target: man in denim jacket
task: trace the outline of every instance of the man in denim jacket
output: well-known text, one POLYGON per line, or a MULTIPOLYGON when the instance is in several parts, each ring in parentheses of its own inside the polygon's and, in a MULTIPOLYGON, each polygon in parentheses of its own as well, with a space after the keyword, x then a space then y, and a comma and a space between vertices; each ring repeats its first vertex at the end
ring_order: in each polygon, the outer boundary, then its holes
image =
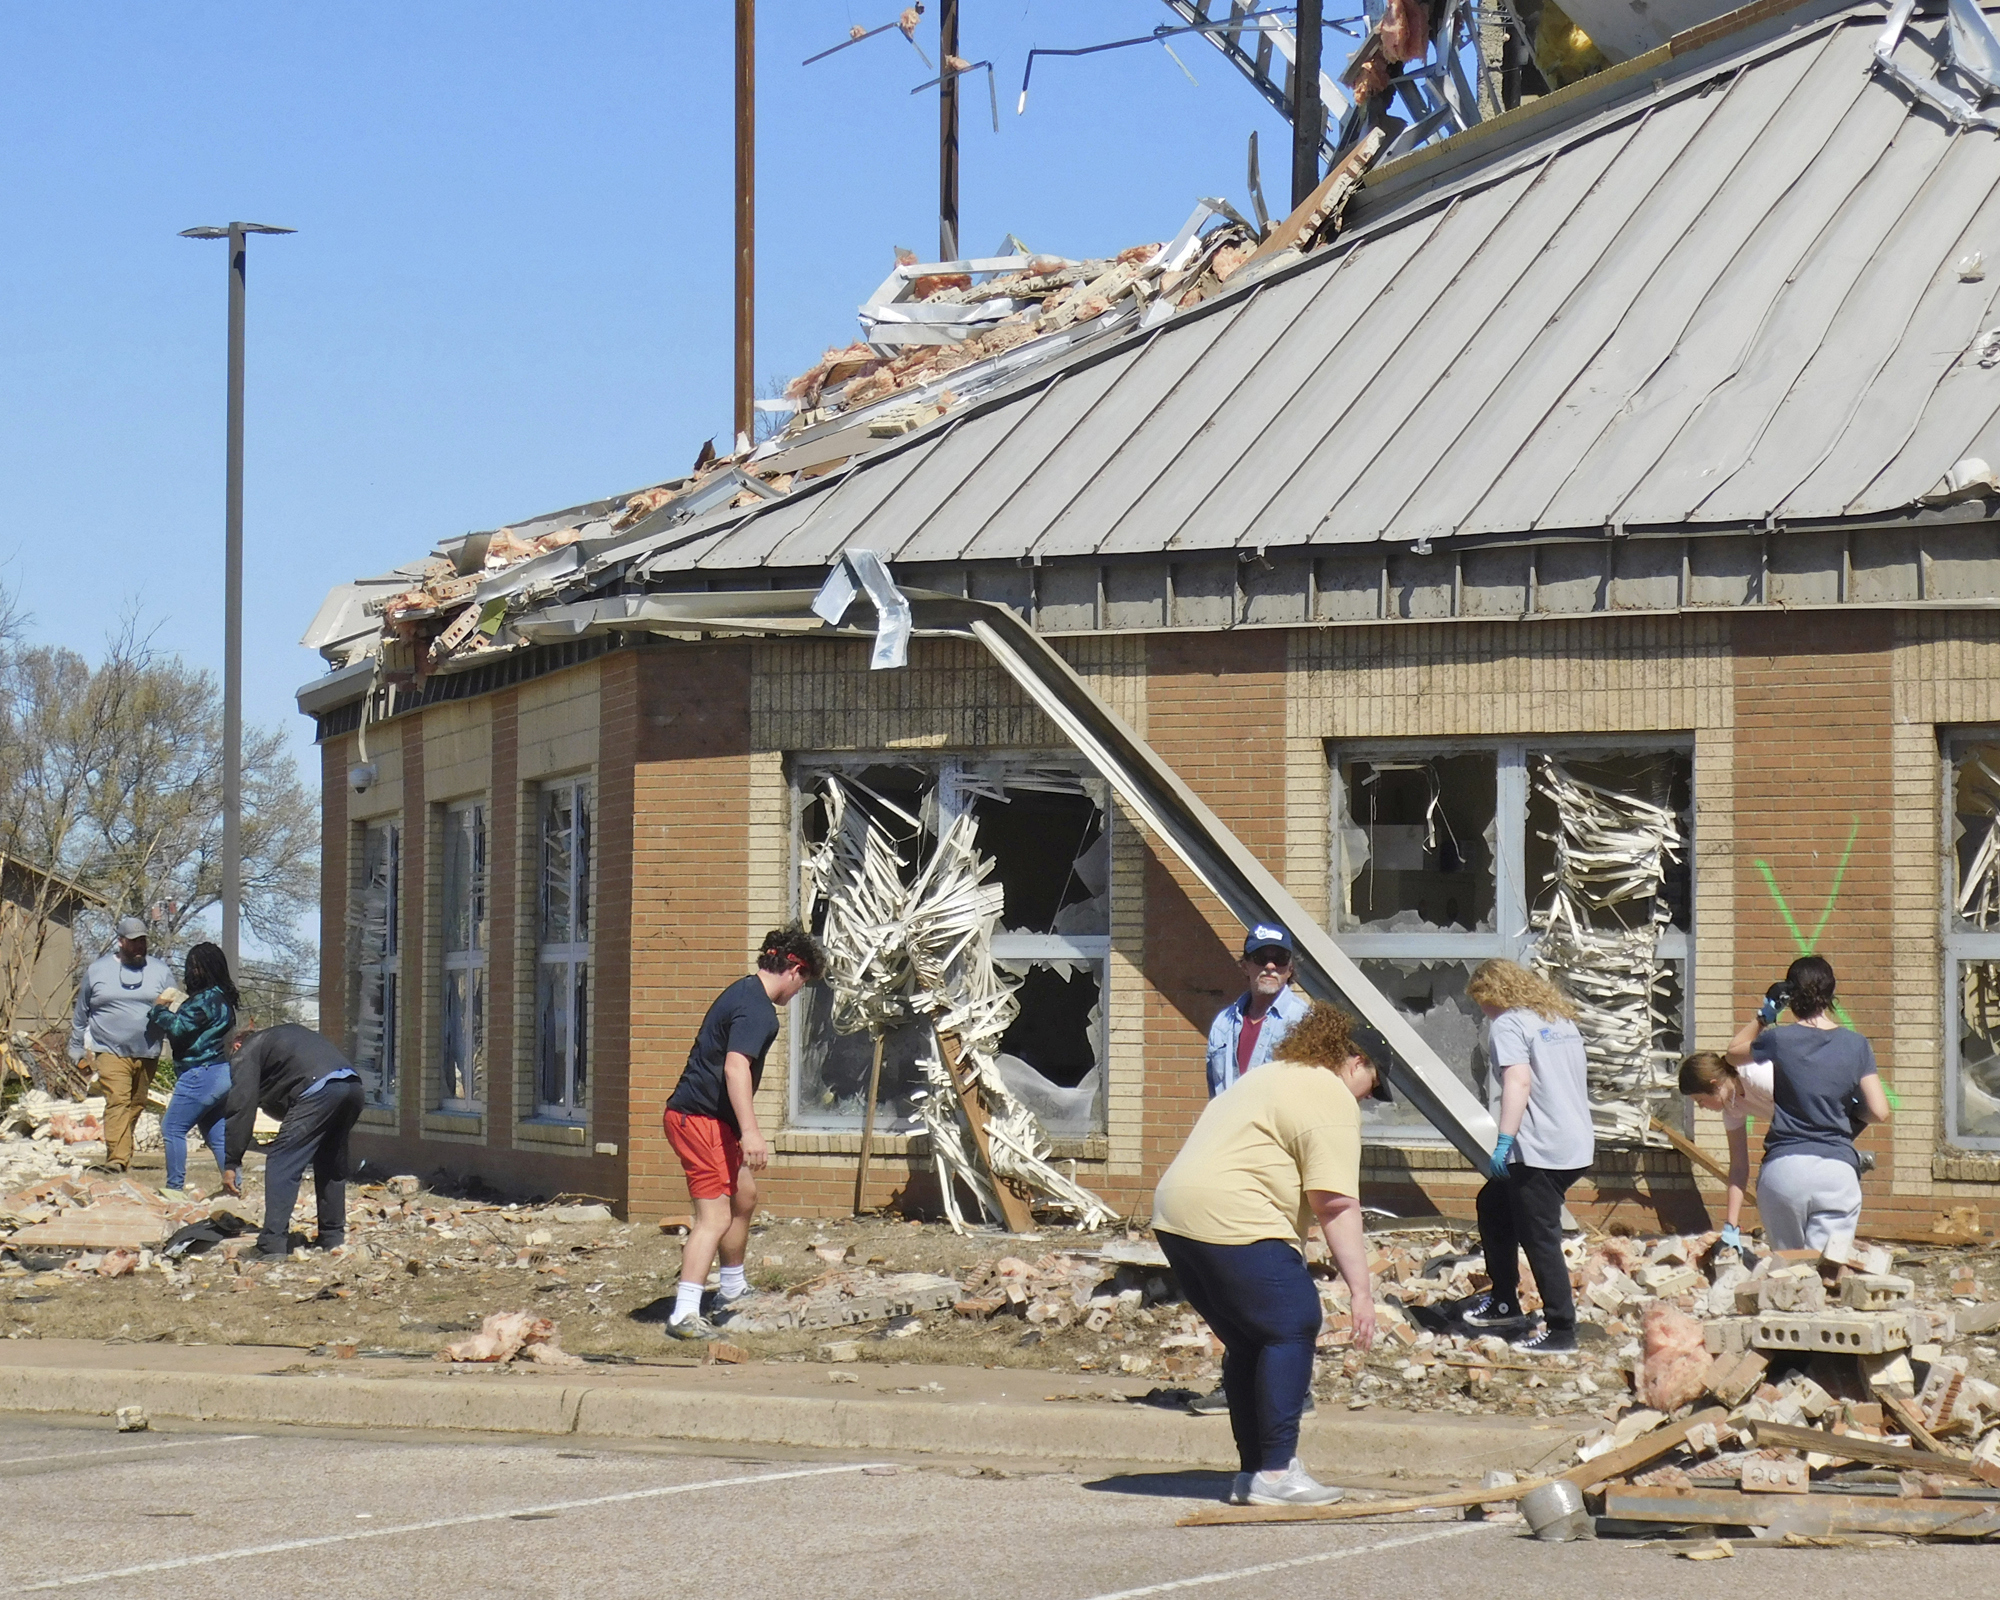
POLYGON ((1293 968, 1293 946, 1288 931, 1274 923, 1260 923, 1249 930, 1239 965, 1249 988, 1217 1015, 1210 1027, 1207 1054, 1207 1083, 1211 1099, 1234 1084, 1243 1073, 1269 1061, 1278 1042, 1309 1009, 1309 1002, 1290 987, 1293 968))

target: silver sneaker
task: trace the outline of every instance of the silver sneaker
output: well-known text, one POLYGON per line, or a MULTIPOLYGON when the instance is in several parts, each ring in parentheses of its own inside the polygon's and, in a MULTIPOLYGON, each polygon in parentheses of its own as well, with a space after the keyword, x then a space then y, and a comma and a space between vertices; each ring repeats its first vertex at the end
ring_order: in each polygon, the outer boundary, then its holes
POLYGON ((1227 1498, 1227 1504, 1234 1506, 1244 1506, 1250 1504, 1249 1494, 1253 1474, 1245 1472, 1235 1474, 1227 1498))
POLYGON ((1279 1506, 1322 1506, 1337 1503, 1345 1496, 1342 1488, 1321 1484, 1310 1475, 1299 1458, 1294 1457, 1283 1472, 1261 1471, 1253 1475, 1248 1486, 1247 1503, 1254 1505, 1279 1506))
POLYGON ((720 1338, 719 1331, 706 1319, 698 1315, 691 1315, 681 1319, 670 1319, 666 1325, 665 1332, 669 1338, 688 1341, 705 1341, 720 1338))

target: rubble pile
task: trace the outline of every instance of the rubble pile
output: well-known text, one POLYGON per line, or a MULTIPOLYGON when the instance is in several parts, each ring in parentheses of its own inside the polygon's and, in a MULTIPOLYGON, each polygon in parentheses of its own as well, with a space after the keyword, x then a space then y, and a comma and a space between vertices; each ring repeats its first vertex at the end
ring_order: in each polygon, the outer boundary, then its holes
POLYGON ((379 683, 404 686, 529 642, 508 621, 561 596, 604 589, 666 539, 683 540, 739 511, 785 498, 1033 373, 1115 337, 1159 326, 1209 299, 1289 266, 1336 237, 1348 200, 1385 147, 1381 130, 1370 130, 1347 152, 1307 202, 1281 221, 1255 226, 1221 199, 1202 199, 1174 238, 1083 260, 1029 250, 1010 235, 994 257, 926 263, 900 248, 889 277, 858 310, 861 338, 826 350, 819 362, 758 408, 786 419, 768 439, 737 438, 725 454, 705 444, 689 473, 627 494, 439 543, 430 556, 336 592, 306 641, 341 668, 373 660, 379 683))
MULTIPOLYGON (((29 1089, 0 1111, 0 1196, 33 1179, 80 1171, 105 1156, 102 1116, 106 1105, 102 1095, 78 1101, 65 1100, 38 1089, 29 1089)), ((139 1150, 156 1150, 161 1147, 160 1124, 157 1108, 142 1112, 133 1136, 139 1150)))

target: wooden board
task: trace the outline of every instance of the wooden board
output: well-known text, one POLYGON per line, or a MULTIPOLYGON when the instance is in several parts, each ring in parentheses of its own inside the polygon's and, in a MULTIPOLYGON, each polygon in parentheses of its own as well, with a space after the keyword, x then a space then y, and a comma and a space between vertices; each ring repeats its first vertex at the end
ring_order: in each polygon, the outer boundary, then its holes
POLYGON ((1954 1502, 1842 1495, 1775 1496, 1703 1489, 1645 1488, 1617 1484, 1605 1489, 1604 1516, 1621 1520, 1709 1526, 1765 1526, 1779 1531, 1804 1534, 1867 1533, 1985 1538, 1999 1520, 1991 1509, 1954 1502))
POLYGON ((1560 1478, 1587 1492, 1598 1485, 1643 1469, 1684 1442, 1689 1431, 1704 1424, 1725 1422, 1728 1414, 1724 1408, 1710 1408, 1680 1421, 1664 1424, 1621 1447, 1559 1474, 1493 1488, 1470 1489, 1402 1500, 1344 1503, 1323 1507, 1205 1507, 1178 1518, 1177 1526, 1204 1526, 1249 1523, 1338 1521, 1519 1500, 1533 1489, 1560 1478))
POLYGON ((1850 1435, 1838 1435, 1816 1429, 1759 1420, 1751 1424, 1758 1445, 1788 1448, 1911 1471, 1936 1473, 1970 1479, 1976 1476, 1974 1463, 1952 1455, 1905 1447, 1850 1435))
POLYGON ((1029 1202, 1014 1187, 1000 1179, 994 1172, 988 1139, 986 1110, 974 1083, 962 1065, 962 1047, 956 1035, 940 1034, 939 1040, 941 1051, 955 1090, 966 1116, 976 1150, 1002 1211, 1004 1224, 1011 1233, 1027 1233, 1036 1230, 1029 1202))

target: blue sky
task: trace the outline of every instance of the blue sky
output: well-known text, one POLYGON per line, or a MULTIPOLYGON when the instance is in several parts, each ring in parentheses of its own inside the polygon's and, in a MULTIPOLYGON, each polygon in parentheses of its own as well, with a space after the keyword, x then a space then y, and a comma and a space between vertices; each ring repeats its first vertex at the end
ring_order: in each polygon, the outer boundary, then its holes
MULTIPOLYGON (((252 721, 292 727, 310 784, 317 761, 290 695, 320 664, 295 643, 329 585, 421 555, 437 539, 649 483, 687 468, 704 437, 727 435, 730 411, 733 7, 728 0, 291 4, 0 0, 0 575, 31 615, 31 635, 93 654, 123 608, 136 605, 159 645, 220 671, 225 247, 176 238, 180 228, 244 218, 300 230, 250 246, 245 699, 252 721)), ((1259 130, 1268 201, 1284 210, 1289 131, 1208 44, 1174 41, 1197 85, 1157 46, 1038 64, 1026 116, 1013 112, 1026 50, 1143 34, 1172 17, 1156 0, 963 0, 961 54, 997 61, 1002 131, 993 135, 982 73, 963 95, 962 242, 984 253, 1011 230, 1035 248, 1082 256, 1172 235, 1198 196, 1221 193, 1246 209, 1245 138, 1259 130)), ((928 258, 936 248, 936 98, 915 50, 890 33, 805 69, 801 58, 897 14, 895 0, 764 0, 759 7, 759 377, 793 375, 856 334, 854 310, 906 243, 928 258)), ((917 37, 936 59, 936 4, 917 37)))

